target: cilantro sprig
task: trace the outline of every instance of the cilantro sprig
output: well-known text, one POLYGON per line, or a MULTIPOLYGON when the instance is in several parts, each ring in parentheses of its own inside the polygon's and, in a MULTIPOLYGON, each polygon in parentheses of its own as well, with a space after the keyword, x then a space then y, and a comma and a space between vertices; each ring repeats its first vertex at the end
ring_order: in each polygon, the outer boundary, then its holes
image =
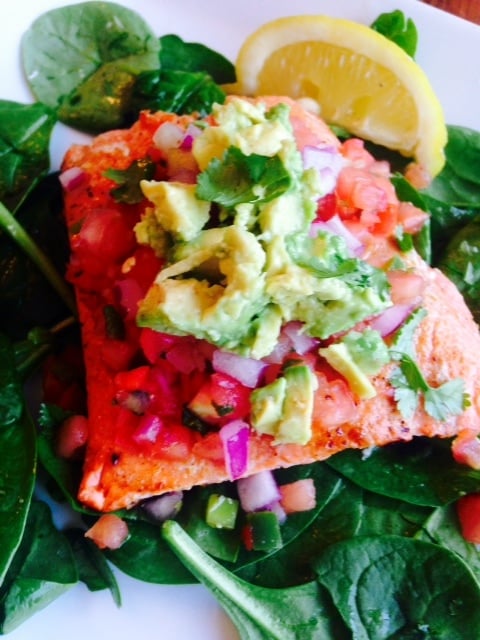
POLYGON ((392 358, 399 362, 399 367, 395 369, 390 379, 391 384, 395 389, 395 398, 398 407, 403 416, 408 419, 412 417, 418 406, 421 398, 423 400, 425 411, 436 420, 444 421, 452 416, 461 414, 470 404, 470 397, 465 391, 464 381, 459 378, 450 380, 437 387, 430 386, 423 375, 415 359, 414 346, 414 334, 417 328, 427 313, 425 309, 419 308, 411 314, 409 318, 397 333, 390 351, 392 358))

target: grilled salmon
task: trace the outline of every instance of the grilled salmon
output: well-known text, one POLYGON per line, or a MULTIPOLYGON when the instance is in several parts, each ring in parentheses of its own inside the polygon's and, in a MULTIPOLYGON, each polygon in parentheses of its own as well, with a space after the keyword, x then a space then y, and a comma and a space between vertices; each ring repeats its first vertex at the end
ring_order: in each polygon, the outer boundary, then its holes
MULTIPOLYGON (((213 115, 198 126, 194 117, 144 112, 130 129, 101 134, 88 145, 74 145, 65 156, 62 169, 65 176, 65 215, 70 234, 72 254, 68 274, 77 296, 87 376, 89 435, 78 499, 101 512, 131 507, 154 495, 232 479, 220 433, 229 420, 239 419, 250 425, 249 387, 228 374, 213 371, 212 352, 219 347, 203 337, 139 326, 137 313, 145 297, 162 294, 162 271, 171 267, 171 238, 161 233, 154 244, 143 243, 136 232, 154 206, 139 188, 139 183, 182 182, 195 185, 199 170, 190 151, 201 131, 218 125, 213 115), (213 396, 220 390, 227 396, 222 409, 212 417, 213 396), (166 142, 158 132, 165 123, 171 125, 170 135, 179 134, 177 141, 166 142)), ((340 219, 343 232, 356 241, 354 254, 389 276, 396 259, 402 261, 399 286, 392 285, 391 307, 409 310, 420 308, 427 310, 414 335, 414 358, 428 385, 434 389, 451 380, 462 379, 465 405, 442 418, 430 414, 421 400, 409 417, 400 409, 392 375, 399 363, 391 360, 368 378, 374 392, 363 398, 354 391, 345 376, 319 355, 319 347, 326 348, 342 334, 316 337, 298 354, 294 340, 282 356, 264 355, 260 386, 278 378, 287 361, 307 363, 317 379, 310 416, 311 435, 306 443, 281 441, 250 426, 247 463, 242 475, 324 459, 347 448, 367 448, 423 436, 451 437, 466 429, 480 433, 480 332, 459 292, 441 272, 428 266, 413 250, 401 251, 394 233, 399 224, 415 232, 423 213, 399 203, 388 181, 388 166, 371 158, 358 141, 341 144, 321 120, 287 98, 266 98, 249 101, 255 105, 287 105, 298 149, 326 149, 342 158, 332 189, 318 197, 316 225, 340 219), (402 299, 402 277, 405 286, 414 283, 414 292, 402 299)), ((352 328, 359 331, 371 325, 371 317, 355 320, 352 328)), ((391 343, 392 327, 383 332, 385 344, 391 343)), ((218 216, 218 205, 210 208, 210 216, 218 216)), ((384 310, 375 311, 376 321, 384 310)))

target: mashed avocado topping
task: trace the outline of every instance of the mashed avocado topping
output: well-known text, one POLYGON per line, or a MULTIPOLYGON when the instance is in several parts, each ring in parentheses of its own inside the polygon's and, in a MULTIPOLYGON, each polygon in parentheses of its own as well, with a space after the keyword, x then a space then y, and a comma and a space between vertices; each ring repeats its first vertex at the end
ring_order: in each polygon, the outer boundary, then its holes
POLYGON ((140 306, 137 321, 139 325, 178 335, 192 335, 239 354, 259 359, 273 351, 283 323, 301 320, 308 335, 324 339, 340 331, 346 331, 362 320, 380 312, 391 304, 385 274, 362 260, 351 256, 343 239, 324 230, 311 234, 318 199, 325 193, 318 171, 304 168, 289 118, 289 106, 281 104, 269 109, 240 98, 213 108, 214 124, 206 124, 193 143, 192 153, 200 169, 196 185, 159 181, 142 181, 141 187, 152 205, 136 228, 138 242, 151 244, 157 252, 165 257, 167 265, 159 274, 140 306))

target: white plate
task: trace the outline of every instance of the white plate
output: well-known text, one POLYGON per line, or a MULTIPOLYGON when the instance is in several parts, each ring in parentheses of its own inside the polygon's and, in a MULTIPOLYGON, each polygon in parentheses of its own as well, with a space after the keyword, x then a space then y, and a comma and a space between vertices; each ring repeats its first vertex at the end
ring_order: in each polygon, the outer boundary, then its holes
MULTIPOLYGON (((349 18, 369 24, 382 12, 400 8, 416 22, 420 35, 417 59, 428 75, 443 105, 448 123, 465 125, 480 130, 480 110, 477 103, 480 90, 480 28, 424 5, 417 0, 250 0, 234 3, 228 0, 211 0, 201 3, 196 0, 121 0, 121 4, 135 9, 145 17, 157 34, 175 33, 186 39, 202 42, 217 49, 233 60, 245 36, 262 23, 279 16, 306 13, 322 13, 349 18)), ((131 640, 135 637, 143 640, 236 640, 239 636, 210 593, 201 586, 176 587, 149 585, 118 575, 124 605, 118 610, 107 592, 92 594, 82 585, 72 589, 8 636, 12 640, 66 640, 102 640, 106 639, 131 640)), ((0 98, 31 102, 32 98, 23 80, 19 60, 19 44, 21 36, 36 16, 48 9, 72 3, 64 0, 18 0, 0 3, 0 23, 1 49, 0 64, 0 98)), ((52 144, 52 166, 56 167, 65 149, 72 142, 72 132, 63 127, 57 127, 52 144)))

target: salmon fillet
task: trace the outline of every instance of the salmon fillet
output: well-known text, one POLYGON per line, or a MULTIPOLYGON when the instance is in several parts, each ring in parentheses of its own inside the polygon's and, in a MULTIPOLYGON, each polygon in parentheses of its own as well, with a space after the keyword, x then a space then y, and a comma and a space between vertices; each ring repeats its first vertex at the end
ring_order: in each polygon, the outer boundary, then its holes
MULTIPOLYGON (((105 308, 117 308, 128 287, 119 283, 142 258, 134 239, 130 238, 124 251, 133 258, 122 259, 117 265, 109 264, 109 237, 105 236, 105 255, 98 254, 98 265, 85 264, 82 252, 87 238, 79 231, 87 218, 91 222, 97 215, 119 213, 128 229, 132 229, 150 204, 144 199, 132 204, 119 203, 112 198, 111 191, 117 184, 106 174, 110 169, 125 170, 136 160, 150 158, 155 165, 155 179, 167 179, 169 170, 152 141, 153 134, 166 119, 186 128, 193 118, 144 113, 131 129, 101 134, 89 145, 74 145, 65 156, 62 170, 80 170, 74 184, 65 190, 65 214, 70 233, 72 252, 69 277, 75 287, 81 324, 87 380, 89 433, 79 498, 82 503, 101 511, 129 508, 152 496, 230 479, 217 429, 203 434, 180 425, 170 433, 138 442, 132 438, 132 425, 124 408, 116 399, 119 371, 143 366, 140 345, 141 333, 133 320, 127 323, 127 336, 115 337, 107 334, 105 308)), ((366 448, 421 436, 451 437, 465 429, 480 433, 480 333, 458 290, 441 272, 428 266, 416 254, 410 253, 410 266, 425 282, 421 304, 428 312, 415 334, 416 359, 428 383, 434 387, 454 378, 462 378, 472 403, 460 414, 439 422, 428 415, 421 404, 408 422, 398 410, 390 380, 393 364, 386 365, 371 381, 377 393, 372 399, 355 399, 355 416, 339 424, 331 424, 323 418, 322 404, 325 400, 320 384, 313 413, 312 437, 306 445, 273 443, 271 437, 251 430, 247 476, 263 470, 322 460, 346 448, 366 448)), ((338 147, 339 143, 324 123, 287 98, 271 98, 269 104, 285 100, 292 108, 292 119, 299 146, 323 143, 338 147)), ((153 279, 155 270, 161 268, 161 261, 149 254, 146 259, 151 266, 145 279, 153 279)), ((136 311, 122 306, 122 313, 131 319, 136 311)), ((183 394, 188 385, 183 378, 183 394)))

